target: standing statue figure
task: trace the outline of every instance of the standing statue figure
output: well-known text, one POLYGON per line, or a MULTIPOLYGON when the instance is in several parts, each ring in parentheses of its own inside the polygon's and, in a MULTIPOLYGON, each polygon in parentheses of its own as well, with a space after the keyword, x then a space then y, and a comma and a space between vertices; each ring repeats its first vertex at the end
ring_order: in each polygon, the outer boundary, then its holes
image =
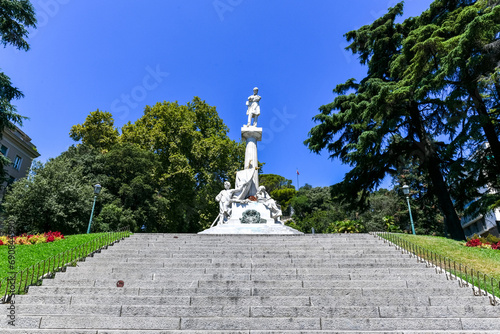
POLYGON ((271 198, 269 194, 267 192, 264 186, 260 186, 256 195, 258 202, 263 203, 271 212, 271 218, 277 219, 278 218, 282 216, 282 212, 278 205, 276 204, 275 200, 271 198))
POLYGON ((257 95, 258 91, 259 90, 256 86, 253 90, 254 94, 248 97, 248 101, 246 103, 248 107, 247 110, 248 120, 247 127, 252 125, 251 124, 252 118, 253 120, 253 126, 257 126, 257 121, 258 117, 260 114, 260 108, 259 101, 261 100, 261 96, 257 95))

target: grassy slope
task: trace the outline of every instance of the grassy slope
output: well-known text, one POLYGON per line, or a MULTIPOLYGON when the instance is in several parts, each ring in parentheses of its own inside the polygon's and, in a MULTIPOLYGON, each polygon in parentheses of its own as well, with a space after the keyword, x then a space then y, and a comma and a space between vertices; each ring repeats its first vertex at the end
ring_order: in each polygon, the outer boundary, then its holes
POLYGON ((465 241, 461 242, 441 237, 400 234, 399 236, 409 241, 426 249, 449 258, 455 261, 466 265, 482 272, 500 281, 500 250, 484 249, 476 247, 464 247, 465 241))
MULTIPOLYGON (((65 239, 53 242, 33 245, 16 245, 15 251, 16 271, 22 270, 29 266, 72 248, 85 243, 106 233, 94 233, 92 234, 85 234, 65 236, 65 239)), ((2 245, 0 248, 0 280, 8 276, 9 272, 8 255, 8 246, 2 245)))

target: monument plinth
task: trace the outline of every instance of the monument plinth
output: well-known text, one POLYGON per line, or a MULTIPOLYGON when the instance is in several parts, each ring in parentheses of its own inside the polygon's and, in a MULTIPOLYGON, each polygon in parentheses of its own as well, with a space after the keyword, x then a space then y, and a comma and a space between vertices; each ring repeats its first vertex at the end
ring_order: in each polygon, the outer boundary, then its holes
MULTIPOLYGON (((258 167, 257 142, 262 140, 262 128, 251 126, 243 126, 241 129, 241 135, 242 139, 246 141, 245 160, 244 165, 246 169, 253 167, 258 167)), ((253 180, 255 187, 255 191, 250 195, 255 195, 259 186, 258 173, 255 173, 253 180)))
POLYGON ((263 186, 259 186, 257 144, 262 138, 262 128, 257 127, 257 120, 260 113, 260 103, 261 98, 258 94, 258 88, 254 87, 254 94, 248 97, 247 106, 248 123, 241 128, 241 135, 246 144, 244 168, 236 173, 235 186, 233 190, 228 180, 224 184, 225 189, 218 194, 216 199, 219 203, 219 214, 210 228, 199 234, 303 234, 298 231, 283 224, 280 220, 282 213, 280 207, 269 195, 263 186))

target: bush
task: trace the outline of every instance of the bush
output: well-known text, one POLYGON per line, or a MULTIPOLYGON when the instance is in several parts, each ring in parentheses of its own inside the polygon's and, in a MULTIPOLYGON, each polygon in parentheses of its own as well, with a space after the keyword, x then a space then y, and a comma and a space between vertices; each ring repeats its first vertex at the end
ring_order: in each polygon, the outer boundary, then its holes
POLYGON ((402 233, 402 232, 399 226, 395 225, 394 217, 392 216, 384 216, 383 219, 382 219, 385 225, 385 229, 387 232, 398 233, 402 233))
POLYGON ((332 223, 329 224, 326 231, 328 233, 360 233, 365 232, 366 228, 363 224, 357 221, 353 220, 346 220, 342 221, 336 221, 332 223))
POLYGON ((305 232, 301 229, 301 227, 297 225, 294 221, 290 219, 291 220, 288 220, 285 224, 285 225, 295 229, 301 232, 305 232))

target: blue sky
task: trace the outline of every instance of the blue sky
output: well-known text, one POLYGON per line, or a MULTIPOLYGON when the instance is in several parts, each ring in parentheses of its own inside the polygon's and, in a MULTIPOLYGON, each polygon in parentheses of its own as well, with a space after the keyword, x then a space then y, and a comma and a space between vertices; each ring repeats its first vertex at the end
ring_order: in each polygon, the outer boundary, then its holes
MULTIPOLYGON (((296 170, 300 172, 300 185, 327 186, 341 181, 349 167, 328 159, 328 154, 317 155, 310 152, 303 143, 314 124, 312 120, 319 107, 333 100, 332 88, 350 78, 362 78, 367 69, 360 66, 355 56, 344 50, 347 44, 342 34, 372 22, 398 2, 387 0, 301 0, 278 1, 274 0, 99 0, 31 0, 37 12, 38 28, 30 34, 31 51, 21 52, 9 47, 0 50, 0 67, 25 94, 25 98, 14 102, 20 114, 30 117, 22 128, 32 139, 41 155, 40 161, 55 157, 75 143, 67 135, 72 125, 82 123, 90 112, 98 109, 112 112, 117 127, 141 117, 144 106, 163 101, 177 101, 183 105, 197 96, 214 106, 230 130, 230 138, 240 141, 240 128, 246 121, 246 100, 255 85, 262 97, 259 125, 264 128, 263 140, 258 147, 259 160, 266 163, 263 172, 279 174, 297 183, 296 170)), ((404 17, 417 16, 428 7, 432 0, 406 0, 404 17)))

